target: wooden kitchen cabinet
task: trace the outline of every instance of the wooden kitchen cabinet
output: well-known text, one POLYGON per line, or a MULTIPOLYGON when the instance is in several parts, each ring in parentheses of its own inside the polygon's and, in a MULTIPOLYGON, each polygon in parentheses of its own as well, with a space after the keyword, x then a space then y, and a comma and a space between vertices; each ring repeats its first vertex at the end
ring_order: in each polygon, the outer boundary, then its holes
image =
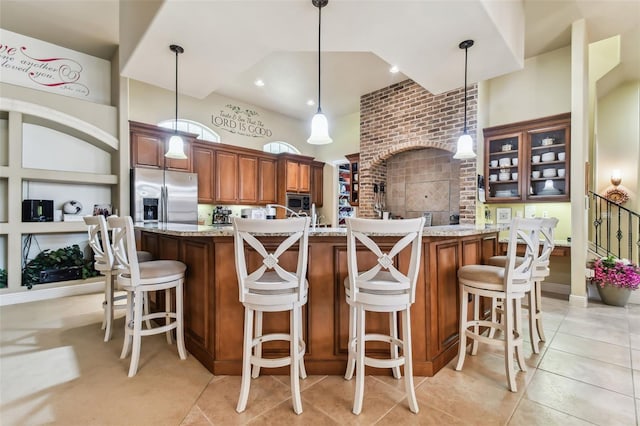
POLYGON ((317 207, 323 207, 323 178, 324 162, 315 161, 311 163, 311 198, 312 202, 316 204, 317 207))
POLYGON ((311 166, 312 158, 289 154, 279 154, 279 166, 278 177, 284 184, 284 192, 309 193, 311 188, 311 166))
POLYGON ((258 204, 262 204, 277 203, 277 184, 276 161, 275 159, 267 158, 258 158, 258 204))
POLYGON ((215 202, 220 203, 238 203, 238 154, 232 152, 219 150, 215 152, 215 202))
POLYGON ((356 153, 345 156, 349 162, 350 166, 350 179, 349 198, 349 202, 351 206, 359 206, 359 153, 356 153))
POLYGON ((257 203, 258 199, 258 158, 254 156, 244 155, 238 155, 238 203, 257 203))
POLYGON ((485 187, 487 203, 519 202, 524 201, 549 202, 568 201, 570 197, 570 113, 484 129, 485 147, 485 187))
POLYGON ((198 174, 198 203, 207 204, 211 204, 215 203, 214 183, 215 157, 215 153, 211 144, 203 143, 194 143, 192 147, 193 158, 192 162, 193 166, 193 172, 198 174))
POLYGON ((134 121, 130 121, 130 129, 131 163, 132 167, 140 167, 161 169, 164 167, 168 170, 184 171, 188 172, 192 172, 192 145, 196 139, 196 135, 184 132, 176 132, 183 138, 184 144, 184 148, 187 159, 180 160, 165 158, 164 155, 168 146, 168 142, 171 136, 175 134, 173 130, 134 121))

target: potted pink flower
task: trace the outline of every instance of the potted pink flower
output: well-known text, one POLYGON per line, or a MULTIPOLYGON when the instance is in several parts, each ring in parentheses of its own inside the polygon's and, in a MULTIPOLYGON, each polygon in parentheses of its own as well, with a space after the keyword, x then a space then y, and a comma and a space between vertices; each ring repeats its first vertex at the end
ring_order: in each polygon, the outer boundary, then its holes
POLYGON ((626 259, 618 259, 610 255, 605 258, 598 259, 593 263, 594 276, 592 280, 596 285, 602 301, 606 304, 617 306, 625 306, 630 296, 630 291, 640 288, 640 268, 635 264, 626 259))

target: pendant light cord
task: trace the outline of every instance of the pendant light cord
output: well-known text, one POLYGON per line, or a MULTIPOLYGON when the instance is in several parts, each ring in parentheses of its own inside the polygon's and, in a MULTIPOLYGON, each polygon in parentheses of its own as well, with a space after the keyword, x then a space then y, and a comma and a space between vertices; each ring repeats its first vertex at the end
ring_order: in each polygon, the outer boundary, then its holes
POLYGON ((468 47, 465 47, 465 65, 464 86, 464 134, 467 134, 467 65, 468 51, 468 47))
POLYGON ((318 8, 319 12, 318 29, 318 108, 317 112, 322 114, 321 105, 321 11, 322 7, 321 4, 318 8))
POLYGON ((175 51, 176 60, 175 58, 175 117, 174 130, 177 134, 178 118, 178 55, 179 53, 177 48, 175 51))

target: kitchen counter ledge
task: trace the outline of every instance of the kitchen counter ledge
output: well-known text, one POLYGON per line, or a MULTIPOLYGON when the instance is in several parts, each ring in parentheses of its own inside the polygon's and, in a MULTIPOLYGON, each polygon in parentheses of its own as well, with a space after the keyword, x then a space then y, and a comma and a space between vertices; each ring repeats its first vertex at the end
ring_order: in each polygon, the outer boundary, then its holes
MULTIPOLYGON (((187 237, 214 237, 233 236, 233 230, 232 226, 218 226, 196 225, 173 223, 161 224, 163 223, 136 223, 136 229, 160 234, 187 237)), ((439 226, 424 227, 423 236, 452 237, 459 237, 494 233, 507 228, 500 226, 490 226, 478 229, 472 225, 445 225, 439 226)), ((309 236, 332 237, 346 237, 346 227, 334 228, 319 228, 310 230, 309 236)), ((389 236, 394 234, 386 233, 382 231, 373 235, 380 236, 389 236)))

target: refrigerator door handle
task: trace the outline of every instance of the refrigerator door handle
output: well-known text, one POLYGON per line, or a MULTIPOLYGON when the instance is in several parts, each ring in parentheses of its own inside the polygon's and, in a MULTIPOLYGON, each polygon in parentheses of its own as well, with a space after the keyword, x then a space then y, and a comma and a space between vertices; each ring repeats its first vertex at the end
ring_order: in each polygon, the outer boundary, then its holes
POLYGON ((164 215, 165 213, 164 219, 164 223, 167 223, 168 221, 168 202, 169 196, 168 192, 168 188, 165 184, 164 189, 164 196, 165 194, 164 201, 164 215))

